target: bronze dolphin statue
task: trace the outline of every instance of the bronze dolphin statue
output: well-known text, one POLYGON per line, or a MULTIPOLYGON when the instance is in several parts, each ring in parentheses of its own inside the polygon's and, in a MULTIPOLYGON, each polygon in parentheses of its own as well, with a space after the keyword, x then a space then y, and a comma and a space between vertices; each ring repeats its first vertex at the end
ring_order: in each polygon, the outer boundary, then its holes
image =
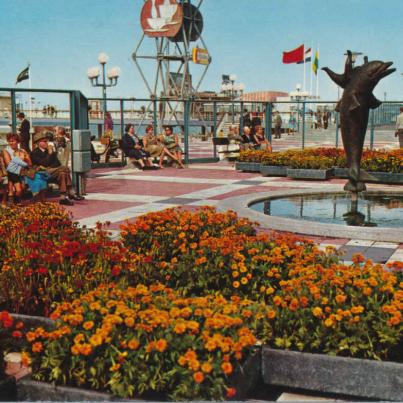
POLYGON ((364 57, 364 64, 353 68, 352 55, 351 51, 347 51, 347 57, 344 74, 337 74, 326 67, 322 68, 330 77, 335 83, 344 89, 342 97, 336 107, 336 111, 340 112, 340 124, 343 143, 347 159, 347 165, 349 169, 349 181, 343 189, 353 192, 365 191, 366 187, 364 181, 372 178, 369 174, 360 169, 360 165, 362 154, 364 141, 368 123, 369 109, 375 109, 381 105, 381 101, 375 98, 372 92, 375 87, 381 79, 397 70, 393 68, 389 68, 394 62, 373 61, 369 62, 367 57, 364 57))

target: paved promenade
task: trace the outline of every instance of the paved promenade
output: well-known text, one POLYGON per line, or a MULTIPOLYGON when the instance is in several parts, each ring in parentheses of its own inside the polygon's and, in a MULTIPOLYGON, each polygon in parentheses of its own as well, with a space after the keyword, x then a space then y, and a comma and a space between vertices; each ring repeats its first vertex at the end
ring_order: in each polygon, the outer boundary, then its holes
MULTIPOLYGON (((118 236, 119 226, 127 220, 152 211, 157 211, 167 208, 180 206, 187 209, 194 209, 201 205, 216 206, 219 201, 230 197, 259 192, 287 189, 324 189, 329 186, 339 185, 341 190, 345 180, 335 179, 328 181, 298 181, 285 178, 263 177, 257 173, 236 172, 232 164, 225 162, 207 164, 193 164, 183 170, 172 168, 167 168, 156 171, 140 171, 129 166, 119 169, 113 168, 92 170, 87 181, 87 193, 86 200, 77 203, 68 209, 73 213, 73 217, 82 225, 92 227, 99 221, 111 221, 110 229, 118 236)), ((403 260, 403 244, 367 241, 358 239, 336 238, 321 238, 311 236, 307 238, 318 241, 322 248, 331 245, 343 252, 345 261, 350 261, 353 254, 360 253, 376 262, 384 263, 395 260, 403 260)), ((378 185, 370 185, 369 188, 375 189, 378 185)))

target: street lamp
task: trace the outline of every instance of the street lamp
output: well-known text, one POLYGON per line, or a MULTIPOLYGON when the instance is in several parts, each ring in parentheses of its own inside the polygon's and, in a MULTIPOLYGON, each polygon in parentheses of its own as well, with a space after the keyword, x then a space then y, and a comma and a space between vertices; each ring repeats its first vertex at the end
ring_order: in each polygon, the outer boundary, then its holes
POLYGON ((237 77, 234 73, 229 75, 223 75, 223 82, 221 86, 221 91, 225 94, 229 95, 230 98, 232 102, 232 123, 234 123, 234 100, 239 97, 242 97, 243 91, 245 90, 245 86, 243 83, 237 84, 235 84, 237 77))
POLYGON ((87 75, 91 82, 92 86, 97 87, 102 87, 103 103, 103 109, 104 115, 107 110, 106 93, 106 88, 109 87, 116 86, 119 77, 121 72, 120 68, 116 66, 110 69, 106 72, 105 66, 109 59, 109 56, 105 53, 101 52, 98 56, 98 61, 102 67, 102 81, 100 84, 98 80, 101 73, 99 67, 92 67, 87 70, 87 75), (109 80, 108 85, 106 82, 106 75, 109 80))

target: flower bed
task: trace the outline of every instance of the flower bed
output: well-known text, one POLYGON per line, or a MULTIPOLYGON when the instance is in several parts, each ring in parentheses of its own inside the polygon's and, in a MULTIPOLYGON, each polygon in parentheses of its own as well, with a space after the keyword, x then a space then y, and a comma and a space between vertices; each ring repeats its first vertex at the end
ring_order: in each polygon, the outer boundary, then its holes
POLYGON ((9 310, 11 312, 47 316, 53 303, 72 299, 102 283, 109 283, 126 266, 125 250, 121 243, 110 240, 107 233, 100 224, 97 230, 83 230, 73 223, 68 213, 56 204, 48 203, 32 205, 22 208, 3 209, 0 219, 0 264, 2 268, 0 272, 0 308, 9 310))
POLYGON ((102 226, 93 231, 78 228, 62 210, 50 203, 45 211, 42 205, 5 210, 1 228, 4 241, 0 257, 2 266, 0 282, 6 281, 7 289, 0 289, 1 303, 23 313, 47 314, 54 304, 56 308, 52 316, 57 322, 55 330, 39 328, 26 334, 35 378, 60 384, 106 391, 122 397, 161 393, 173 399, 219 399, 235 394, 230 378, 237 367, 247 359, 256 340, 278 349, 352 357, 403 362, 402 351, 403 266, 401 261, 386 269, 356 256, 352 265, 341 264, 335 250, 320 251, 314 243, 293 235, 257 234, 255 223, 237 217, 234 212, 218 213, 212 208, 203 208, 193 212, 171 209, 148 214, 122 226, 122 241, 111 242, 102 226), (24 295, 29 295, 30 304, 25 302, 24 295))
MULTIPOLYGON (((310 148, 302 150, 293 149, 285 151, 271 153, 267 151, 244 151, 240 153, 240 161, 247 162, 259 162, 264 165, 275 166, 290 166, 294 168, 317 169, 329 169, 335 166, 341 168, 346 167, 346 158, 343 150, 336 148, 310 148)), ((403 173, 403 151, 400 149, 391 151, 377 150, 364 150, 361 164, 362 168, 368 171, 374 172, 403 173)))
POLYGON ((119 289, 112 286, 99 288, 70 303, 61 304, 52 315, 52 319, 57 319, 56 330, 47 333, 42 327, 26 334, 31 347, 31 355, 34 378, 72 386, 80 386, 110 392, 120 397, 130 397, 134 395, 143 395, 150 391, 162 393, 174 400, 193 399, 221 399, 225 396, 231 397, 235 391, 227 386, 228 378, 243 359, 245 354, 256 342, 255 335, 265 314, 266 307, 238 297, 227 300, 220 296, 184 298, 162 285, 147 287, 140 285, 134 288, 119 289))

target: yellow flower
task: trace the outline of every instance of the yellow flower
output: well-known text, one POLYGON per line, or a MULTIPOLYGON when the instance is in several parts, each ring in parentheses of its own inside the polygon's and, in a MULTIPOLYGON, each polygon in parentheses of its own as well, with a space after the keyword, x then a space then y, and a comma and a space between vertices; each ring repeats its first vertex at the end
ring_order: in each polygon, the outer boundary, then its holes
POLYGON ((102 341, 102 337, 98 334, 94 334, 96 335, 91 336, 89 340, 90 344, 95 347, 101 345, 103 340, 102 341))
POLYGON ((92 321, 87 321, 83 323, 83 327, 85 330, 89 330, 93 328, 94 324, 94 322, 92 321))
POLYGON ((315 317, 321 317, 323 313, 322 309, 320 307, 316 307, 312 309, 312 312, 315 317))

